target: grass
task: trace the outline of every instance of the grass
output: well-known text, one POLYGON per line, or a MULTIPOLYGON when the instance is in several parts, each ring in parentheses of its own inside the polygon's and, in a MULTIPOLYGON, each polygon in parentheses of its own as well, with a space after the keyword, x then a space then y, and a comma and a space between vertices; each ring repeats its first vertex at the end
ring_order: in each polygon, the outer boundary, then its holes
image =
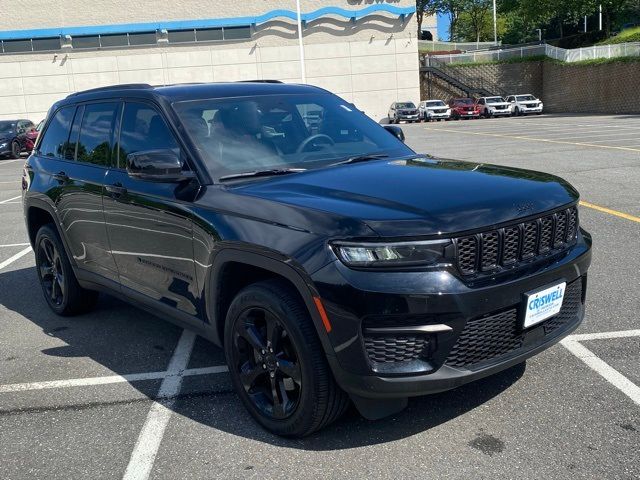
POLYGON ((622 31, 617 35, 604 40, 598 43, 601 45, 615 44, 631 42, 640 42, 640 27, 633 27, 622 31))

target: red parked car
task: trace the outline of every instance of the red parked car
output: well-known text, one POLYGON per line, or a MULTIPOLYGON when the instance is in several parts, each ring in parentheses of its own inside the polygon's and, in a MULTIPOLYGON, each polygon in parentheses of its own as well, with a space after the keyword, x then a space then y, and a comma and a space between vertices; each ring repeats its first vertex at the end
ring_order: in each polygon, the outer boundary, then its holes
POLYGON ((45 121, 41 121, 37 126, 32 126, 26 133, 25 149, 27 152, 31 152, 35 145, 35 143, 45 121))
POLYGON ((462 118, 480 118, 480 110, 477 105, 475 101, 471 98, 457 98, 449 101, 449 106, 451 109, 451 119, 458 120, 462 118))

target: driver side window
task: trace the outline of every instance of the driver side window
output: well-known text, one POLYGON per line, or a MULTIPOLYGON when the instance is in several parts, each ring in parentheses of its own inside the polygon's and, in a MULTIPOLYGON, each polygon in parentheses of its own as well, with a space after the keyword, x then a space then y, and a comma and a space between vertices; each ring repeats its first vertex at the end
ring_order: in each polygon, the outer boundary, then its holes
POLYGON ((122 169, 126 168, 126 159, 128 154, 151 150, 172 150, 180 156, 180 148, 162 116, 155 108, 145 103, 127 102, 124 107, 120 131, 118 162, 118 167, 122 169))

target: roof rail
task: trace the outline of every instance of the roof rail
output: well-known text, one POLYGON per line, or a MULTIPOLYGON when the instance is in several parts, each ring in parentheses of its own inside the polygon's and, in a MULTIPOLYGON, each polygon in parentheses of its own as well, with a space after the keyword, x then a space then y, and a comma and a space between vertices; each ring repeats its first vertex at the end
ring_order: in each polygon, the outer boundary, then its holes
POLYGON ((264 79, 260 80, 244 80, 236 82, 238 83, 266 83, 280 84, 285 83, 279 80, 271 79, 264 79))
POLYGON ((148 89, 153 88, 151 85, 143 83, 133 83, 131 84, 120 84, 114 85, 95 88, 77 92, 72 93, 67 97, 73 97, 82 94, 113 90, 134 89, 148 89))

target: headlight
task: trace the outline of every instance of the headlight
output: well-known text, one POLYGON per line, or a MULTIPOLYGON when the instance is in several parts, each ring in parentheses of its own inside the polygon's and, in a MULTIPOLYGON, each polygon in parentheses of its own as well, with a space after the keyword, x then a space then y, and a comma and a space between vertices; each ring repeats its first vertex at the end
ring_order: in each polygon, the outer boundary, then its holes
POLYGON ((345 265, 353 267, 366 267, 377 268, 407 266, 427 266, 443 263, 446 246, 451 244, 451 240, 438 240, 434 241, 385 243, 362 243, 334 242, 332 246, 336 254, 345 265))
POLYGON ((3 148, 7 146, 9 144, 5 142, 6 143, 0 143, 0 148, 3 148))

